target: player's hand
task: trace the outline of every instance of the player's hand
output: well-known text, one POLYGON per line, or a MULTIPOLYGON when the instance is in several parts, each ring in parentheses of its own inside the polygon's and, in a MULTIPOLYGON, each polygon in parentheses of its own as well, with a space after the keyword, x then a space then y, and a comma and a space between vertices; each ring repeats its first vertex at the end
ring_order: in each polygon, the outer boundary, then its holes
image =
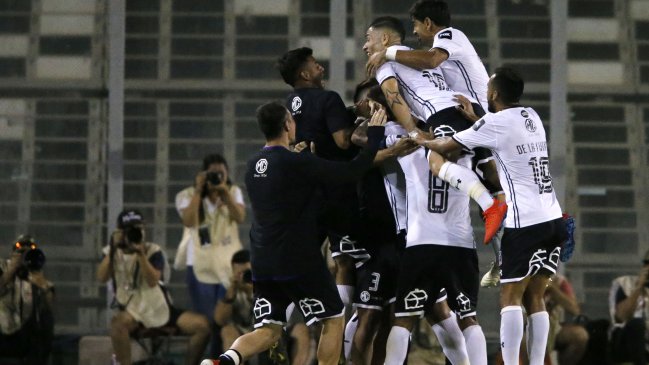
POLYGON ((430 141, 432 139, 429 134, 424 132, 419 129, 414 129, 412 133, 411 131, 409 134, 410 139, 420 146, 425 146, 426 142, 430 141))
POLYGON ((122 230, 120 229, 116 229, 112 234, 112 238, 110 243, 112 247, 110 248, 117 248, 117 245, 124 240, 124 235, 122 230))
POLYGON ((456 106, 456 108, 464 117, 472 122, 474 122, 480 119, 475 113, 472 105, 469 99, 464 96, 465 95, 459 94, 455 94, 455 99, 460 105, 456 106))
POLYGON ((210 192, 214 191, 218 196, 220 198, 223 200, 230 198, 230 195, 229 188, 226 181, 222 180, 220 184, 216 185, 212 185, 208 180, 208 184, 209 190, 210 192))
POLYGON ((386 112, 384 108, 377 108, 379 109, 375 110, 368 124, 369 127, 376 126, 385 126, 387 119, 386 112))
POLYGON ((295 145, 293 149, 293 152, 299 153, 306 149, 308 147, 309 147, 311 152, 315 154, 315 146, 314 142, 307 143, 306 141, 302 141, 295 145))
POLYGON ((387 61, 385 57, 386 55, 386 50, 382 50, 371 55, 368 60, 366 64, 366 72, 368 77, 374 77, 378 68, 382 65, 387 61))
POLYGON ((399 138, 397 142, 391 147, 393 151, 396 156, 401 157, 405 156, 411 153, 420 148, 421 147, 412 140, 413 139, 407 138, 399 138))

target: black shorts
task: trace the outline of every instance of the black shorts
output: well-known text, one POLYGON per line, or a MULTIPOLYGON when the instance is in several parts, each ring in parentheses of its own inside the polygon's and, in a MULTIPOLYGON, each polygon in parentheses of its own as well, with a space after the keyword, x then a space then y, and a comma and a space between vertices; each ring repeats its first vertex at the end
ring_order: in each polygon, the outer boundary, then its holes
POLYGON ((327 235, 330 243, 330 249, 332 258, 334 258, 343 255, 348 255, 354 259, 356 267, 360 267, 365 262, 370 259, 370 255, 365 248, 361 247, 358 241, 350 235, 343 235, 333 231, 329 231, 327 235))
POLYGON ((399 268, 400 252, 399 248, 402 247, 405 236, 401 236, 393 235, 393 242, 382 243, 374 242, 376 243, 367 249, 371 252, 371 259, 362 265, 357 271, 357 277, 355 295, 353 303, 355 307, 380 310, 384 307, 394 302, 396 298, 396 288, 399 268))
POLYGON ((418 245, 407 248, 402 256, 399 274, 395 313, 396 317, 411 316, 421 316, 437 302, 442 301, 443 294, 439 291, 445 288, 448 295, 449 306, 462 318, 475 315, 477 306, 479 279, 476 250, 472 249, 459 247, 435 245, 418 245))
POLYGON ((305 319, 305 323, 309 325, 324 319, 342 316, 344 308, 332 276, 324 267, 321 269, 317 269, 292 280, 255 280, 254 285, 254 302, 253 313, 255 321, 254 327, 258 328, 266 324, 274 324, 283 325, 287 324, 286 310, 290 303, 295 303, 296 308, 300 309, 305 319))
POLYGON ((500 266, 501 270, 501 283, 516 282, 533 275, 540 273, 547 273, 552 274, 556 273, 560 256, 561 246, 567 238, 567 231, 564 219, 560 217, 554 220, 541 223, 521 228, 504 228, 501 244, 500 266))

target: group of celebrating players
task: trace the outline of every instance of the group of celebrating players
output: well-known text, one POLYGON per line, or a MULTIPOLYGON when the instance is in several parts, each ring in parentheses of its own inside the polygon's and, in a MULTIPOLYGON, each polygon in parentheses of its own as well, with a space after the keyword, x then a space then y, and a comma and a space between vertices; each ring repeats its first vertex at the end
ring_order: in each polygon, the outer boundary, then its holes
POLYGON ((550 322, 542 298, 551 275, 557 271, 561 245, 568 238, 560 206, 552 188, 545 130, 537 112, 519 104, 525 84, 519 74, 510 68, 500 68, 490 77, 470 41, 462 31, 451 27, 449 10, 445 1, 419 0, 409 9, 415 36, 429 50, 414 50, 402 45, 406 30, 399 19, 387 16, 375 19, 368 28, 363 51, 368 55, 367 70, 370 78, 357 86, 353 108, 346 108, 339 95, 323 87, 324 68, 318 64, 309 48, 292 49, 280 58, 277 66, 285 82, 294 88, 283 104, 276 102, 264 104, 257 111, 258 124, 268 143, 248 161, 246 183, 254 217, 250 237, 255 298, 254 313, 256 330, 239 338, 221 357, 203 364, 237 365, 278 341, 289 310, 300 310, 308 324, 323 323, 317 355, 318 364, 338 364, 342 354, 348 363, 402 365, 406 359, 410 334, 418 318, 424 316, 437 336, 445 354, 452 364, 487 364, 486 340, 477 318, 479 270, 469 203, 472 198, 481 208, 485 223, 484 243, 493 245, 501 284, 500 345, 505 364, 518 364, 524 329, 524 311, 527 316, 527 339, 530 364, 543 364, 550 322), (319 248, 326 237, 336 264, 336 276, 330 275, 319 248))

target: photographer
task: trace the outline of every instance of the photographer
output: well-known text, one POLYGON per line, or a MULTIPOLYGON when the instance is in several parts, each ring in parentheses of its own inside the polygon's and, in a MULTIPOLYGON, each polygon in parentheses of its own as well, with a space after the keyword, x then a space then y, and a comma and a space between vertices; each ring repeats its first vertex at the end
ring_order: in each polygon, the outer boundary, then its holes
MULTIPOLYGON (((202 171, 196 175, 194 185, 183 190, 176 195, 175 204, 181 218, 184 228, 182 239, 177 251, 173 267, 178 271, 187 268, 186 280, 192 304, 194 310, 212 319, 217 301, 221 299, 225 292, 223 284, 228 283, 231 274, 230 259, 234 253, 242 249, 237 226, 245 220, 245 206, 241 189, 230 181, 227 161, 219 154, 210 154, 203 159, 202 171)), ((218 332, 215 328, 209 353, 218 354, 221 348, 218 332)))
POLYGON ((163 253, 158 245, 146 241, 142 214, 134 210, 125 210, 118 216, 117 229, 112 235, 109 245, 103 249, 104 256, 97 270, 97 278, 102 282, 112 281, 116 312, 112 319, 110 333, 117 362, 122 365, 131 365, 130 337, 137 330, 144 328, 174 328, 183 334, 190 336, 186 364, 198 364, 209 339, 209 326, 207 318, 199 314, 174 308, 166 291, 162 284, 164 268, 166 264, 163 253))
POLYGON ((0 260, 0 358, 7 356, 23 358, 23 364, 46 364, 52 345, 54 323, 52 312, 52 305, 54 294, 53 284, 45 278, 42 269, 45 262, 45 257, 42 251, 36 247, 36 243, 30 235, 20 235, 13 246, 13 251, 10 260, 0 260))

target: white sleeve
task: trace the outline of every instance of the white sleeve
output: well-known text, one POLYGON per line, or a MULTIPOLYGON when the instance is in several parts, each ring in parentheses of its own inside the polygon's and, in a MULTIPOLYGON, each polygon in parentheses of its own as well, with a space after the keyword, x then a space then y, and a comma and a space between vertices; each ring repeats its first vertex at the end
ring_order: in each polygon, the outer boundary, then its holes
POLYGON ((231 189, 231 194, 232 192, 235 203, 243 205, 245 208, 245 204, 242 192, 240 188, 238 186, 234 185, 233 185, 231 189))
POLYGON ((175 200, 175 205, 179 215, 182 217, 182 215, 181 211, 187 208, 190 204, 193 193, 190 193, 189 189, 184 189, 176 195, 175 200))
POLYGON ((487 115, 475 122, 471 128, 462 131, 450 137, 466 148, 473 149, 477 147, 483 147, 494 150, 498 150, 498 127, 490 117, 487 115))
POLYGON ((387 62, 380 66, 376 72, 376 79, 379 85, 380 85, 386 80, 391 77, 396 77, 396 76, 392 67, 392 62, 387 62))
POLYGON ((452 30, 448 29, 441 32, 435 36, 432 48, 439 48, 445 50, 448 54, 448 58, 450 59, 462 50, 461 45, 455 40, 453 40, 453 34, 452 30))

